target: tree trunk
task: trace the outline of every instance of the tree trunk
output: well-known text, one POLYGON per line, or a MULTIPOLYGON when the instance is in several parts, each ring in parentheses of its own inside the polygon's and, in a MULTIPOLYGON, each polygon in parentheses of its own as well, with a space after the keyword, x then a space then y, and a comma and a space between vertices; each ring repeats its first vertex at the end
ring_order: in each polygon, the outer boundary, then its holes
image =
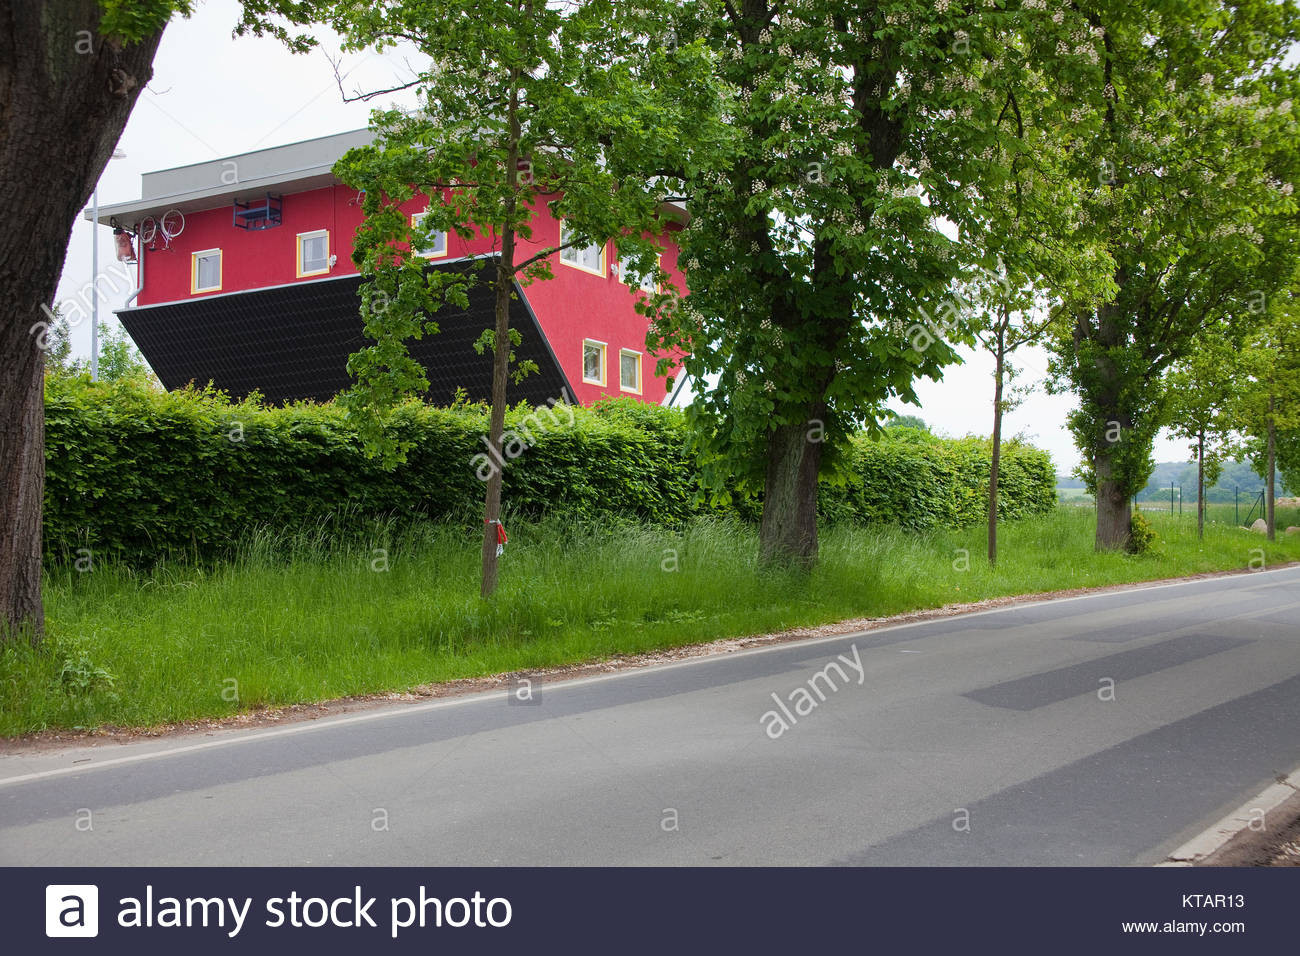
POLYGON ((482 553, 481 598, 488 598, 494 593, 498 580, 498 530, 500 526, 502 484, 505 461, 502 452, 511 344, 509 334, 509 315, 513 286, 515 238, 514 220, 519 153, 519 130, 515 84, 517 76, 512 75, 507 117, 510 125, 510 139, 507 150, 506 167, 508 196, 504 210, 500 260, 496 275, 492 390, 489 435, 489 456, 493 462, 486 488, 482 553))
POLYGON ((6 4, 0 14, 0 184, 10 227, 0 237, 0 351, 5 363, 0 379, 0 641, 23 632, 35 640, 44 625, 41 597, 41 532, 44 472, 43 367, 50 315, 73 223, 87 201, 114 148, 141 88, 147 83, 161 31, 141 42, 117 49, 93 33, 101 17, 99 0, 26 1, 6 4))
POLYGON ((1131 500, 1125 488, 1115 476, 1115 470, 1110 448, 1099 448, 1095 457, 1094 466, 1097 482, 1096 500, 1097 506, 1097 523, 1095 547, 1098 551, 1127 549, 1131 540, 1131 500))
POLYGON ((1275 397, 1270 393, 1269 398, 1269 410, 1267 422, 1267 475, 1265 493, 1265 504, 1267 532, 1267 540, 1272 541, 1276 540, 1275 512, 1276 450, 1275 397))
POLYGON ((1005 362, 1005 326, 999 326, 997 333, 997 346, 995 352, 995 378, 994 415, 991 445, 991 464, 989 485, 987 531, 987 545, 988 561, 991 566, 996 564, 997 554, 998 502, 1003 404, 1003 397, 1005 362))
MULTIPOLYGON (((1089 390, 1104 432, 1103 439, 1090 447, 1096 486, 1096 504, 1097 520, 1095 547, 1097 551, 1127 550, 1131 543, 1132 507, 1131 494, 1139 490, 1129 488, 1117 462, 1118 442, 1134 440, 1132 416, 1124 412, 1122 376, 1109 352, 1123 343, 1123 317, 1117 303, 1098 306, 1096 313, 1097 327, 1093 333, 1084 312, 1076 323, 1074 338, 1076 349, 1089 342, 1100 347, 1093 350, 1095 383, 1089 390), (1117 428, 1120 434, 1111 438, 1111 428, 1117 428)), ((1124 290, 1127 280, 1124 270, 1117 267, 1115 274, 1116 288, 1124 290)))
POLYGON ((1203 428, 1198 434, 1198 463, 1197 486, 1197 500, 1198 538, 1203 539, 1204 535, 1205 501, 1204 468, 1205 440, 1205 433, 1203 428))
POLYGON ((817 506, 824 423, 819 412, 809 415, 804 423, 778 427, 769 433, 767 448, 767 464, 762 515, 760 526, 760 564, 764 566, 791 564, 807 568, 815 563, 818 551, 817 506))

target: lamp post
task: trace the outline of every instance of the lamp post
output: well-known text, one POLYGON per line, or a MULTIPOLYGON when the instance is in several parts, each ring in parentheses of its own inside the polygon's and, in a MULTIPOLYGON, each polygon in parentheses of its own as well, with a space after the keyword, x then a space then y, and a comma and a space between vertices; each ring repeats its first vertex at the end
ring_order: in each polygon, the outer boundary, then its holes
MULTIPOLYGON (((98 180, 93 191, 92 208, 92 317, 91 340, 91 381, 98 381, 99 354, 98 331, 98 279, 99 275, 98 262, 98 180)), ((121 149, 115 149, 111 155, 110 160, 123 158, 127 155, 121 149)))

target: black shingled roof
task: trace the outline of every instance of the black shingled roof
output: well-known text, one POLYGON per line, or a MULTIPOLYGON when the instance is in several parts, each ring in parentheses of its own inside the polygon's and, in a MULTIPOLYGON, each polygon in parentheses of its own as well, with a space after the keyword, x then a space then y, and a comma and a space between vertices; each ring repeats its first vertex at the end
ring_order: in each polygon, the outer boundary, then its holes
MULTIPOLYGON (((256 389, 272 404, 304 399, 327 401, 352 383, 345 366, 350 355, 367 344, 359 314, 358 290, 364 279, 360 275, 119 310, 118 317, 166 388, 209 383, 239 399, 256 389)), ((445 308, 437 314, 438 333, 407 344, 411 355, 427 369, 430 388, 425 399, 435 404, 448 404, 460 386, 473 401, 490 399, 491 355, 478 355, 471 346, 493 321, 495 261, 486 262, 470 293, 468 310, 445 308)), ((508 388, 508 400, 543 404, 549 398, 573 399, 565 376, 521 289, 512 304, 511 327, 521 332, 522 345, 515 350, 518 361, 532 359, 540 370, 508 388)), ((464 269, 464 261, 435 265, 440 269, 464 269)))

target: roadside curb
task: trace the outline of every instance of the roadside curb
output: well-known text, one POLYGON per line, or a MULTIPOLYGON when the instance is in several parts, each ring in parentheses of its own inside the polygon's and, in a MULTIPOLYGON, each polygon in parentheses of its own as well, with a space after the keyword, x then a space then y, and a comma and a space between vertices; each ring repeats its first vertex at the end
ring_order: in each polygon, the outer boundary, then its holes
POLYGON ((1286 777, 1279 776, 1275 782, 1207 829, 1182 845, 1156 866, 1177 866, 1188 867, 1198 865, 1225 847, 1241 834, 1249 832, 1267 815, 1300 794, 1300 768, 1286 777))

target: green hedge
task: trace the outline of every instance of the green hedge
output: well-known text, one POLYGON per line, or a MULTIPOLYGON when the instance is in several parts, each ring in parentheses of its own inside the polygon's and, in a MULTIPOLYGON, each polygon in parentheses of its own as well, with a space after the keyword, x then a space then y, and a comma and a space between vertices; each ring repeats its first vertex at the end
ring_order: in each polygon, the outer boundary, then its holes
MULTIPOLYGON (((897 428, 876 439, 856 438, 850 457, 852 478, 845 488, 828 489, 822 496, 822 513, 842 519, 893 522, 911 530, 962 526, 985 520, 991 460, 989 441, 981 438, 941 439, 911 428, 897 428)), ((1055 469, 1047 453, 1019 442, 1010 441, 1003 444, 999 474, 999 518, 1013 519, 1050 511, 1057 501, 1055 469)))
MULTIPOLYGON (((83 378, 49 377, 47 384, 45 552, 51 562, 75 561, 79 547, 137 562, 175 555, 216 556, 255 527, 298 529, 320 521, 415 515, 472 526, 479 520, 483 485, 474 472, 484 463, 486 415, 482 407, 430 408, 412 405, 401 411, 396 426, 412 444, 405 464, 390 472, 368 457, 338 407, 306 404, 271 410, 253 401, 233 403, 220 393, 188 390, 164 393, 131 383, 93 385, 83 378)), ((512 410, 507 422, 530 446, 504 471, 508 519, 559 513, 675 524, 712 507, 700 503, 699 480, 687 453, 683 417, 677 412, 621 399, 588 409, 555 412, 551 421, 529 409, 512 410)), ((916 529, 980 521, 988 469, 987 443, 976 439, 946 440, 898 429, 875 441, 858 440, 852 452, 853 477, 846 486, 823 489, 826 520, 892 521, 916 529)), ((1055 504, 1055 476, 1049 457, 1039 450, 1013 444, 1004 454, 1004 515, 1011 517, 1048 510, 1055 504)))

